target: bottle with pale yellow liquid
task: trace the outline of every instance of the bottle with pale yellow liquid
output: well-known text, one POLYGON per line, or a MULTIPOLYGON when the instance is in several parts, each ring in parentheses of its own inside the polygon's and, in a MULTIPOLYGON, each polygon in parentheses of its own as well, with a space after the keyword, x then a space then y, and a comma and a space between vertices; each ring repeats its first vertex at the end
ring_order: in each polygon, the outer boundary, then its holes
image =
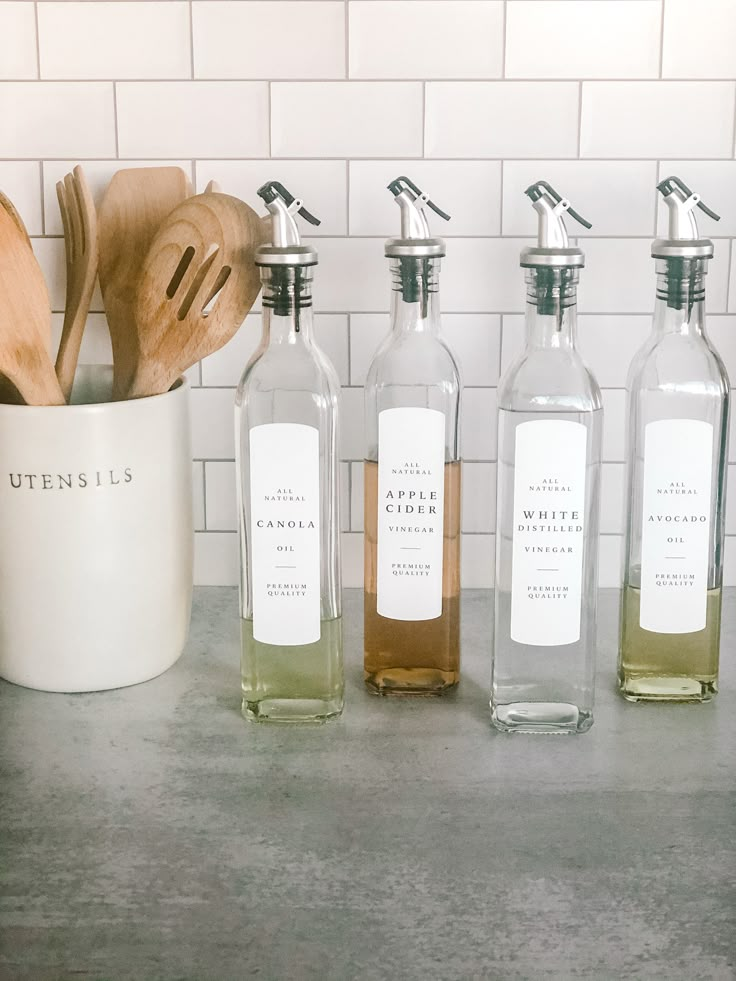
POLYGON ((457 686, 460 666, 460 464, 459 445, 460 381, 455 359, 440 335, 439 264, 445 253, 444 240, 430 236, 424 205, 448 219, 409 178, 399 177, 388 186, 401 210, 401 237, 386 242, 392 277, 391 330, 373 358, 365 386, 367 449, 365 464, 365 530, 364 673, 367 689, 376 694, 438 695, 457 686))
POLYGON ((311 275, 318 259, 314 247, 301 243, 294 215, 319 224, 283 186, 274 181, 258 190, 271 217, 271 242, 255 251, 263 286, 263 337, 245 370, 236 395, 236 468, 241 556, 241 673, 243 714, 256 721, 298 722, 321 721, 341 714, 344 688, 342 643, 337 432, 339 384, 334 368, 313 339, 311 275))
POLYGON ((652 254, 656 261, 657 283, 653 332, 632 361, 628 385, 627 521, 618 678, 620 692, 630 701, 708 701, 717 690, 719 653, 729 406, 729 382, 725 368, 705 329, 705 278, 708 260, 713 257, 713 241, 699 236, 695 215, 696 206, 716 221, 718 217, 677 177, 668 177, 658 185, 669 211, 669 237, 653 242, 652 254))

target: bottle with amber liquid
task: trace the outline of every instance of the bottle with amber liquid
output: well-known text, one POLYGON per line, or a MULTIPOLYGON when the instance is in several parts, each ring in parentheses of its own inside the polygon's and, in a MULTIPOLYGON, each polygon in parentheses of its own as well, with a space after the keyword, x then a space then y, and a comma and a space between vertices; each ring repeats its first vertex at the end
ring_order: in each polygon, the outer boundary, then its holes
POLYGON ((366 686, 375 694, 438 695, 455 687, 460 677, 460 516, 461 468, 459 449, 460 382, 456 361, 440 335, 439 266, 446 247, 442 239, 431 237, 424 205, 447 221, 448 217, 407 177, 399 177, 388 186, 401 210, 401 237, 387 240, 385 252, 390 261, 392 282, 391 331, 374 355, 365 386, 367 453, 365 463, 365 549, 364 662, 366 686))
POLYGON ((668 236, 653 243, 657 280, 653 331, 632 362, 628 385, 628 509, 618 677, 620 693, 630 701, 708 702, 717 690, 720 634, 729 402, 729 382, 726 371, 705 330, 705 278, 708 260, 713 257, 713 241, 699 236, 694 210, 698 208, 717 221, 718 217, 678 177, 668 177, 658 185, 670 214, 668 236))

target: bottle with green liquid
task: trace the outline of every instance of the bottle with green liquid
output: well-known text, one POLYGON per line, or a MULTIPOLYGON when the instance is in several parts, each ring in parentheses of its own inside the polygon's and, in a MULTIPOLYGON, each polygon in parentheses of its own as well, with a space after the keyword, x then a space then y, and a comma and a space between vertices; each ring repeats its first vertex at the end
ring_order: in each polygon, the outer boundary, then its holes
POLYGON ((242 651, 241 676, 244 715, 256 721, 297 722, 322 721, 342 713, 344 685, 342 643, 338 471, 338 407, 339 381, 331 363, 314 341, 312 318, 312 272, 319 259, 313 246, 302 244, 295 219, 297 213, 315 225, 319 222, 280 184, 274 180, 258 189, 271 218, 271 242, 255 251, 263 288, 263 332, 261 342, 245 369, 236 394, 236 458, 241 564, 240 598, 242 651))

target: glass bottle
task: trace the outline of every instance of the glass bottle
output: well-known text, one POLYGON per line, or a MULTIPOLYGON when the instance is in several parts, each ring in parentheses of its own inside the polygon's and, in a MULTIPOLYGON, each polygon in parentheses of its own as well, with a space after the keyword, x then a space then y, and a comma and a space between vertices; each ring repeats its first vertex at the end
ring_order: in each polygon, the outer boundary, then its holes
POLYGON ((573 733, 586 731, 592 725, 596 634, 597 580, 602 419, 600 388, 576 348, 576 293, 579 268, 585 264, 582 250, 570 247, 562 217, 566 211, 585 226, 590 227, 546 182, 541 181, 526 190, 539 217, 538 245, 522 251, 521 264, 527 271, 526 347, 503 377, 499 389, 495 615, 493 644, 491 710, 494 727, 506 732, 573 733))
POLYGON ((365 386, 367 449, 365 464, 365 539, 364 664, 366 688, 374 694, 438 695, 455 687, 459 679, 460 641, 460 520, 461 468, 459 452, 460 381, 456 360, 441 337, 438 284, 440 258, 446 253, 443 240, 431 237, 423 205, 448 219, 407 177, 399 177, 388 186, 401 210, 401 237, 386 241, 392 280, 391 331, 374 355, 365 386))
POLYGON ((657 283, 653 332, 632 361, 628 383, 628 505, 618 678, 620 692, 630 701, 708 701, 717 690, 719 653, 729 404, 729 381, 723 364, 705 331, 705 279, 708 259, 713 256, 713 242, 699 238, 694 212, 696 205, 713 218, 718 219, 677 177, 669 177, 657 185, 669 209, 669 238, 653 242, 652 254, 656 261, 657 283))
POLYGON ((302 245, 293 215, 297 212, 315 224, 319 223, 276 181, 258 189, 271 217, 272 243, 255 251, 263 286, 263 333, 261 342, 245 370, 236 394, 236 457, 241 563, 241 676, 244 715, 258 721, 321 721, 340 714, 344 702, 338 497, 338 380, 333 367, 313 339, 311 277, 318 253, 310 246, 302 245))

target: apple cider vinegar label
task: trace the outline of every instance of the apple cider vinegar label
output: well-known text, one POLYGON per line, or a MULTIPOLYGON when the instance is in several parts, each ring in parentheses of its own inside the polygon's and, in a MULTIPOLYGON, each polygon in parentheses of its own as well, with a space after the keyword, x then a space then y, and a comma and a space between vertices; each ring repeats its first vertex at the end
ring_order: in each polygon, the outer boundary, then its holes
POLYGON ((640 624, 644 630, 670 634, 695 632, 705 629, 707 600, 712 479, 713 427, 709 422, 687 419, 652 421, 645 426, 640 624))
POLYGON ((553 419, 523 422, 515 428, 515 443, 511 607, 511 639, 522 644, 547 647, 576 643, 580 638, 584 534, 587 428, 580 422, 553 419))
POLYGON ((403 621, 430 620, 441 616, 442 600, 445 438, 445 415, 440 411, 424 408, 407 407, 384 410, 379 415, 377 559, 377 611, 380 616, 403 621))
POLYGON ((251 555, 253 618, 253 636, 256 641, 277 646, 307 645, 319 641, 321 635, 319 453, 319 434, 317 429, 308 425, 275 423, 255 427, 250 431, 251 555))

